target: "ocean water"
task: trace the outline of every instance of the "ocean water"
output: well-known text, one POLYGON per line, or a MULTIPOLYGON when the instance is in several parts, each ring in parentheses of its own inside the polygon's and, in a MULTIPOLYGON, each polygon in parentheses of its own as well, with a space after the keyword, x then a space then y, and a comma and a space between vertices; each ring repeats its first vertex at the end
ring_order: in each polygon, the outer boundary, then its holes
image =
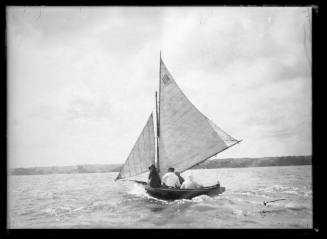
POLYGON ((190 170, 196 180, 206 185, 214 185, 219 178, 221 185, 226 187, 226 191, 220 195, 212 197, 202 195, 190 200, 178 200, 169 202, 156 199, 146 194, 142 186, 132 182, 122 181, 113 182, 117 173, 64 174, 50 175, 8 176, 8 228, 312 228, 312 183, 311 166, 287 166, 280 167, 233 168, 190 170), (262 202, 277 199, 287 199, 271 203, 265 206, 262 202))

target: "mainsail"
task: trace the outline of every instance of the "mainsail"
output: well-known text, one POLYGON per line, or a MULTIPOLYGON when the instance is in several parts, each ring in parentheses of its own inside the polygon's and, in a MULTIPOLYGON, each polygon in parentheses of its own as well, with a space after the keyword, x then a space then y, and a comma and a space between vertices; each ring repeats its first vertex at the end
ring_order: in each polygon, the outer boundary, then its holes
POLYGON ((130 177, 138 175, 148 171, 149 166, 154 163, 155 159, 155 144, 153 119, 152 112, 147 122, 135 144, 126 161, 116 179, 116 180, 130 177))
POLYGON ((160 90, 159 97, 160 111, 159 116, 160 128, 159 149, 160 175, 166 174, 168 167, 173 167, 178 171, 182 172, 207 159, 213 156, 227 148, 239 142, 224 132, 205 116, 191 103, 178 86, 161 59, 160 60, 160 90))

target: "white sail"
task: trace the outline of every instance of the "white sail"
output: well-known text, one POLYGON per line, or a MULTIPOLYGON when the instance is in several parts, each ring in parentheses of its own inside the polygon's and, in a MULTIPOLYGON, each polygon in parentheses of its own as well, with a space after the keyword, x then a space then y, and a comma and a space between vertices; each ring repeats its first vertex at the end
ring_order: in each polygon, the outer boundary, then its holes
POLYGON ((147 122, 128 157, 116 179, 116 180, 120 179, 127 178, 141 174, 148 171, 149 166, 154 163, 155 159, 155 144, 153 119, 152 112, 147 122))
POLYGON ((220 129, 206 117, 191 103, 178 86, 160 58, 160 85, 159 102, 160 106, 159 111, 159 123, 160 127, 159 138, 159 153, 160 173, 161 177, 165 173, 169 167, 173 167, 177 171, 182 172, 211 157, 238 142, 220 129))

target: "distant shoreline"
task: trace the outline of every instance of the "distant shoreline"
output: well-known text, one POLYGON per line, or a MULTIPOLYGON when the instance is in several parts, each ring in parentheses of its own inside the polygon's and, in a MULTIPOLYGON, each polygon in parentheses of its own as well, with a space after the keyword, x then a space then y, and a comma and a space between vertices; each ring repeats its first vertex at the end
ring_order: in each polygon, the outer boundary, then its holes
MULTIPOLYGON (((227 168, 236 168, 259 167, 284 166, 311 165, 312 156, 282 156, 280 157, 273 157, 251 158, 236 158, 214 159, 209 160, 199 165, 193 167, 192 169, 204 169, 227 168)), ((10 175, 36 175, 59 174, 71 174, 94 173, 98 173, 119 172, 123 164, 94 164, 92 165, 61 166, 45 167, 15 168, 9 170, 10 175)))

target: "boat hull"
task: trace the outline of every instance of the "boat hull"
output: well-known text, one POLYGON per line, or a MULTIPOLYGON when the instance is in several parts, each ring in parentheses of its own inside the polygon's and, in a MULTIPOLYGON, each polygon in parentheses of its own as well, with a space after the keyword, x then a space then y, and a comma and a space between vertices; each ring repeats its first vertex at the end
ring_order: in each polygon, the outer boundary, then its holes
POLYGON ((213 186, 200 188, 198 189, 184 189, 162 188, 153 188, 148 185, 144 185, 144 187, 147 193, 153 197, 160 199, 166 200, 187 199, 191 199, 197 196, 203 195, 214 196, 222 193, 225 191, 225 187, 221 187, 219 184, 213 186))

